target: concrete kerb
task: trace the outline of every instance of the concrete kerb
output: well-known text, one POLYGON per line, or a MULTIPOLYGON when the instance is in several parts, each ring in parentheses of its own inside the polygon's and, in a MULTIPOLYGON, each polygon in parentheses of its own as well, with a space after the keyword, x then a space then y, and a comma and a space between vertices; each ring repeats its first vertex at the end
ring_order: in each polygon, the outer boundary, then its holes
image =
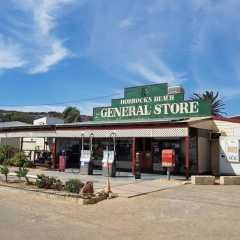
POLYGON ((207 175, 193 175, 195 176, 191 176, 191 183, 194 185, 214 185, 215 183, 215 176, 207 175))
POLYGON ((220 185, 240 185, 240 176, 220 176, 220 185))
POLYGON ((215 176, 208 175, 196 175, 191 177, 191 184, 196 185, 220 185, 240 185, 240 176, 220 176, 220 178, 216 178, 215 176))

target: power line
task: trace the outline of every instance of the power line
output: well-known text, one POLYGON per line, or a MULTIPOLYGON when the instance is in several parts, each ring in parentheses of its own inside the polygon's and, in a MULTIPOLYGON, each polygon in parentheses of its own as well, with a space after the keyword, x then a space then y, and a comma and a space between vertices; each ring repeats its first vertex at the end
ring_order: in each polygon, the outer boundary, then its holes
POLYGON ((40 106, 54 106, 67 104, 72 103, 78 103, 86 101, 90 101, 102 99, 115 96, 119 96, 121 94, 117 93, 119 94, 114 94, 102 96, 100 96, 89 98, 85 98, 77 100, 66 101, 62 102, 48 103, 35 104, 23 105, 24 104, 20 105, 0 105, 0 107, 21 107, 25 106, 23 107, 40 106))

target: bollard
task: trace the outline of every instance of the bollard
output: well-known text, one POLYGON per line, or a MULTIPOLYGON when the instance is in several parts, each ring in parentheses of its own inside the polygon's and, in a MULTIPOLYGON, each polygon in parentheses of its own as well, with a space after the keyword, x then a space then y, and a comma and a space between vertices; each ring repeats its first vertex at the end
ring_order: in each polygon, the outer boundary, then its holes
POLYGON ((138 151, 136 154, 135 169, 135 179, 141 179, 141 169, 140 158, 140 154, 138 151))
POLYGON ((171 168, 167 167, 167 176, 168 182, 170 179, 170 169, 171 168))

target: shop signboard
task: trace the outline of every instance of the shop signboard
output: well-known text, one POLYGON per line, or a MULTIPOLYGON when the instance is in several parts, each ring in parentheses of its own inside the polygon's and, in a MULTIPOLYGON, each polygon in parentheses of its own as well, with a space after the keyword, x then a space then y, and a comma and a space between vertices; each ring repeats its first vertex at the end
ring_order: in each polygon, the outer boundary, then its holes
POLYGON ((230 162, 239 162, 239 140, 237 139, 229 139, 225 141, 225 152, 226 160, 230 162))
POLYGON ((174 149, 165 149, 163 150, 162 151, 162 167, 174 167, 176 163, 176 157, 174 149))
POLYGON ((129 88, 125 88, 124 93, 124 98, 117 99, 113 99, 111 106, 105 107, 97 107, 93 109, 93 116, 95 121, 102 121, 125 120, 144 120, 149 119, 170 118, 174 119, 179 118, 196 117, 211 116, 211 110, 209 101, 204 100, 192 101, 185 101, 183 92, 172 94, 168 93, 168 84, 155 84, 151 85, 129 88))

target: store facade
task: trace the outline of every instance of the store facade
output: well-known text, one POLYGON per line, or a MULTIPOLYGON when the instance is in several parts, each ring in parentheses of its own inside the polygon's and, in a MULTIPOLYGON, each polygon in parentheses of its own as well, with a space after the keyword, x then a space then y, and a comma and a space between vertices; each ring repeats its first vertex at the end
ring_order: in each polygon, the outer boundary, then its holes
MULTIPOLYGON (((59 156, 64 150, 67 157, 66 167, 71 168, 80 168, 81 149, 90 149, 90 141, 92 144, 91 150, 94 168, 101 169, 104 150, 115 149, 115 160, 117 171, 135 171, 136 154, 139 153, 141 157, 141 171, 146 172, 165 173, 166 169, 162 165, 161 152, 165 149, 174 149, 176 156, 176 164, 173 170, 174 174, 183 174, 187 176, 191 174, 219 173, 219 157, 216 150, 219 146, 219 140, 221 132, 215 125, 216 119, 211 116, 211 109, 208 101, 186 101, 184 97, 184 89, 177 87, 169 87, 168 84, 156 84, 129 88, 124 89, 124 97, 119 99, 112 99, 111 106, 103 107, 97 107, 93 109, 93 121, 70 124, 65 124, 38 126, 31 126, 0 129, 0 138, 17 138, 26 139, 44 138, 51 153, 52 162, 52 166, 58 168, 59 156)), ((227 122, 227 119, 220 120, 227 122)))

